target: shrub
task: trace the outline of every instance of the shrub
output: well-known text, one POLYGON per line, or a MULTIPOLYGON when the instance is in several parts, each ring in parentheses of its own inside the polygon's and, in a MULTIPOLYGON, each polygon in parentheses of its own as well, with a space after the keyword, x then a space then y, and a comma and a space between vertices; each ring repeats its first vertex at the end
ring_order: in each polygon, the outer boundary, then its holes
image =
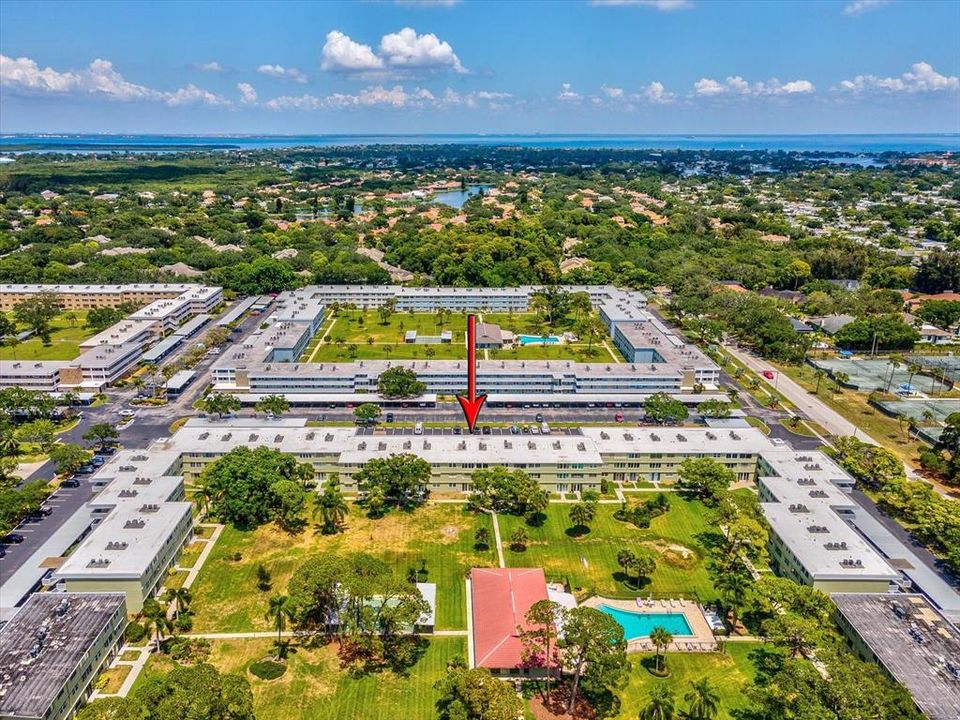
POLYGON ((257 677, 264 680, 272 680, 280 677, 286 672, 286 665, 271 659, 267 659, 252 663, 249 667, 250 672, 257 677))
POLYGON ((187 632, 191 630, 193 625, 192 615, 182 612, 175 622, 177 629, 181 631, 187 632))
POLYGON ((127 626, 125 632, 125 639, 128 643, 137 644, 145 638, 146 634, 146 630, 140 623, 134 622, 130 622, 127 626))

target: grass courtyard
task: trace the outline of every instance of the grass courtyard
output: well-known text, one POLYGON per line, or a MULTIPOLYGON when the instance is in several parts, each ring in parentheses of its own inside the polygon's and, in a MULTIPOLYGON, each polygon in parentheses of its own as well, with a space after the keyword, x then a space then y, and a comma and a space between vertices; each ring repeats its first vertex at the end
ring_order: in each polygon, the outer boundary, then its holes
MULTIPOLYGON (((93 335, 94 331, 85 326, 86 311, 76 310, 59 315, 51 321, 51 345, 45 346, 37 335, 14 346, 0 346, 0 360, 17 360, 24 361, 47 360, 72 360, 80 354, 79 344, 93 335)), ((23 331, 26 327, 18 326, 18 330, 23 331)), ((13 316, 9 314, 11 321, 13 316)))
POLYGON ((482 524, 490 527, 490 518, 467 513, 461 504, 438 504, 426 506, 410 513, 394 512, 373 521, 357 508, 351 508, 345 531, 336 535, 324 536, 311 524, 300 534, 289 534, 270 524, 249 532, 226 527, 192 587, 195 632, 233 632, 269 630, 272 625, 264 616, 271 594, 285 593, 288 581, 298 566, 309 556, 322 553, 366 552, 382 558, 393 565, 402 577, 410 567, 420 568, 422 559, 426 561, 429 582, 437 583, 437 629, 466 629, 465 576, 470 567, 496 565, 495 551, 478 552, 473 547, 474 532, 482 524), (271 590, 264 592, 257 589, 257 568, 261 563, 271 575, 271 590))
POLYGON ((702 503, 688 501, 669 493, 670 511, 654 519, 648 529, 641 529, 612 517, 619 506, 612 504, 600 505, 589 533, 579 537, 568 534, 571 524, 568 515, 571 505, 555 503, 548 506, 545 523, 538 527, 529 526, 522 518, 498 515, 507 565, 515 567, 543 567, 549 579, 567 581, 575 592, 615 596, 637 596, 622 580, 622 570, 616 560, 617 551, 623 547, 656 555, 657 566, 649 584, 641 590, 641 595, 652 594, 692 597, 694 593, 702 601, 714 599, 715 591, 707 572, 706 561, 699 535, 712 529, 710 513, 702 503), (522 524, 530 539, 526 551, 516 552, 507 547, 512 532, 522 524))
POLYGON ((627 685, 619 693, 622 702, 621 711, 616 717, 620 720, 634 720, 647 701, 652 687, 656 685, 667 685, 673 692, 679 710, 687 707, 683 697, 692 682, 706 677, 720 698, 718 720, 730 720, 732 711, 745 707, 746 703, 742 691, 754 679, 756 671, 748 655, 758 645, 753 643, 727 643, 724 653, 673 653, 667 655, 667 666, 671 674, 669 678, 659 679, 650 674, 641 664, 648 656, 631 656, 631 669, 627 685))
MULTIPOLYGON (((435 702, 439 696, 432 686, 444 675, 448 663, 457 655, 466 657, 466 637, 432 637, 421 659, 403 675, 388 670, 379 673, 356 676, 340 669, 335 644, 316 647, 304 647, 294 643, 289 654, 286 674, 274 680, 261 680, 248 671, 249 665, 269 655, 274 647, 271 640, 252 638, 211 641, 210 663, 222 671, 240 674, 250 680, 257 720, 287 720, 292 717, 308 720, 339 720, 346 717, 355 720, 433 720, 436 716, 435 702)), ((135 688, 152 675, 168 673, 175 665, 169 657, 153 654, 135 684, 135 688)))
MULTIPOLYGON (((323 362, 346 362, 358 359, 466 359, 466 314, 444 314, 442 322, 440 314, 395 312, 384 325, 375 310, 342 310, 329 322, 325 323, 302 355, 302 361, 323 362), (444 331, 452 331, 451 343, 421 344, 404 342, 405 333, 414 329, 420 337, 438 336, 444 331)), ((582 362, 623 360, 613 349, 613 357, 600 341, 594 343, 592 349, 585 343, 523 346, 505 350, 478 351, 478 358, 520 360, 568 360, 582 362)), ((502 314, 477 314, 485 322, 491 322, 517 334, 551 334, 534 313, 502 314)))

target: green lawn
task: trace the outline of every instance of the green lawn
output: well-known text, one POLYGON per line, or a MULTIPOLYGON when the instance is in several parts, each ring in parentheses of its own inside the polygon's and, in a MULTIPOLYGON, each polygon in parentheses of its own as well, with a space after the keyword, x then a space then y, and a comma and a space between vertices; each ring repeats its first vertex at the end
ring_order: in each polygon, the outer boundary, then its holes
MULTIPOLYGON (((342 310, 337 314, 324 341, 320 343, 319 338, 326 330, 326 324, 304 352, 302 359, 317 362, 344 362, 356 359, 465 359, 466 314, 446 314, 441 326, 439 314, 394 312, 386 324, 382 324, 378 312, 371 310, 342 310), (445 329, 453 332, 452 342, 448 344, 408 344, 404 342, 405 332, 415 329, 420 336, 439 336, 445 329)), ((489 350, 489 359, 546 360, 569 360, 583 362, 605 362, 614 360, 600 342, 588 351, 588 345, 578 343, 547 346, 534 345, 501 351, 489 350)), ((533 313, 507 314, 486 313, 481 315, 484 322, 492 322, 517 334, 551 334, 533 313)))
MULTIPOLYGON (((68 313, 61 314, 51 322, 51 346, 44 346, 40 339, 35 336, 13 347, 0 346, 0 360, 19 360, 23 361, 42 360, 72 360, 80 354, 79 344, 96 333, 85 327, 86 311, 71 311, 73 318, 68 317, 68 313)), ((28 329, 22 326, 18 330, 28 329)))
MULTIPOLYGON (((700 502, 689 502, 674 494, 668 494, 672 509, 653 521, 647 530, 613 519, 618 506, 614 504, 600 505, 590 532, 582 537, 572 537, 566 533, 571 526, 568 515, 571 504, 551 504, 547 511, 547 518, 541 527, 529 527, 522 518, 498 515, 501 534, 506 545, 513 530, 523 524, 530 538, 526 551, 516 553, 505 546, 505 558, 508 565, 515 567, 543 567, 549 578, 568 581, 575 592, 625 596, 637 595, 618 578, 621 570, 616 561, 617 550, 624 547, 653 553, 657 558, 657 566, 650 583, 640 592, 691 597, 695 592, 701 601, 714 599, 715 592, 707 572, 705 554, 697 535, 711 529, 710 512, 700 502)), ((637 499, 648 499, 654 495, 647 493, 637 499)))
MULTIPOLYGON (((260 720, 289 720, 292 716, 302 720, 340 720, 345 717, 354 720, 433 720, 436 716, 435 703, 439 696, 432 686, 444 675, 448 663, 457 655, 466 656, 466 639, 462 637, 437 637, 429 639, 429 645, 420 659, 404 676, 388 671, 355 677, 340 669, 335 644, 312 648, 293 646, 289 655, 287 672, 278 679, 267 681, 259 679, 247 671, 250 664, 268 655, 272 649, 272 641, 260 639, 213 640, 210 662, 223 672, 241 673, 249 680, 253 692, 256 717, 260 720)), ((152 674, 169 672, 175 665, 167 656, 152 655, 134 688, 152 674)))
POLYGON ((616 717, 625 720, 634 720, 649 698, 650 689, 657 684, 665 684, 673 690, 678 711, 686 709, 687 705, 683 698, 691 682, 707 677, 720 698, 720 712, 717 720, 730 720, 732 710, 747 706, 741 691, 754 679, 755 669, 747 656, 758 645, 750 643, 727 643, 725 653, 675 653, 667 655, 667 665, 672 675, 666 679, 655 678, 640 664, 642 659, 649 656, 631 656, 632 664, 628 685, 618 692, 622 702, 621 713, 616 717))
POLYGON ((490 525, 489 517, 469 514, 458 503, 425 506, 412 513, 394 512, 378 520, 370 520, 356 508, 352 509, 344 532, 334 536, 323 536, 313 526, 298 534, 288 534, 271 525, 243 533, 229 527, 224 530, 191 589, 193 594, 194 628, 195 632, 233 632, 269 629, 270 625, 264 616, 270 594, 285 592, 288 581, 297 567, 311 554, 360 551, 371 553, 391 563, 403 577, 411 566, 419 569, 422 558, 427 561, 428 581, 438 584, 437 629, 466 629, 465 576, 469 567, 496 565, 495 552, 476 552, 473 547, 474 530, 481 524, 490 525), (264 593, 257 589, 256 571, 261 563, 272 575, 272 589, 264 593), (233 560, 235 553, 240 553, 241 560, 233 560))

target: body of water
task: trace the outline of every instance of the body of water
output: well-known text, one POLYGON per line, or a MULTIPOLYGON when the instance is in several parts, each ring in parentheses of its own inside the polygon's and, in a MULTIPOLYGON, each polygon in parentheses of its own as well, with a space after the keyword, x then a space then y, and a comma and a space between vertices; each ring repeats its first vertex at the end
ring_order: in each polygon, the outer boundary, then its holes
POLYGON ((810 152, 872 153, 893 152, 960 151, 960 134, 740 135, 617 135, 515 134, 321 135, 139 135, 27 134, 0 136, 0 152, 172 152, 190 150, 247 149, 383 145, 423 145, 452 144, 565 149, 621 149, 744 150, 810 152))
POLYGON ((522 334, 517 336, 518 342, 522 345, 548 345, 560 343, 560 338, 556 336, 542 336, 524 335, 522 334))
POLYGON ((436 193, 431 202, 435 202, 447 205, 455 209, 460 209, 468 199, 482 191, 487 192, 493 187, 489 185, 471 185, 465 189, 461 189, 436 193))
POLYGON ((611 616, 623 627, 625 639, 630 640, 649 636, 653 629, 657 627, 663 627, 674 636, 692 636, 693 632, 684 614, 680 613, 642 613, 623 610, 603 605, 598 609, 611 616))

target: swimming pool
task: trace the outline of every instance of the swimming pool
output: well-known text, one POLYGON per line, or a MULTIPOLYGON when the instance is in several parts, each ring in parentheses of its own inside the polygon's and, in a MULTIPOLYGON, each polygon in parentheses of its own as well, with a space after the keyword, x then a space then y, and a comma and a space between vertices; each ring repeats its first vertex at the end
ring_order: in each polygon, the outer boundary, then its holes
POLYGON ((517 339, 521 345, 545 344, 556 344, 560 343, 560 338, 557 336, 545 336, 523 335, 518 335, 517 339))
POLYGON ((628 611, 601 605, 598 609, 614 618, 624 629, 625 639, 630 640, 643 637, 648 637, 655 627, 662 627, 675 636, 693 636, 694 634, 684 614, 680 613, 641 613, 628 611))

